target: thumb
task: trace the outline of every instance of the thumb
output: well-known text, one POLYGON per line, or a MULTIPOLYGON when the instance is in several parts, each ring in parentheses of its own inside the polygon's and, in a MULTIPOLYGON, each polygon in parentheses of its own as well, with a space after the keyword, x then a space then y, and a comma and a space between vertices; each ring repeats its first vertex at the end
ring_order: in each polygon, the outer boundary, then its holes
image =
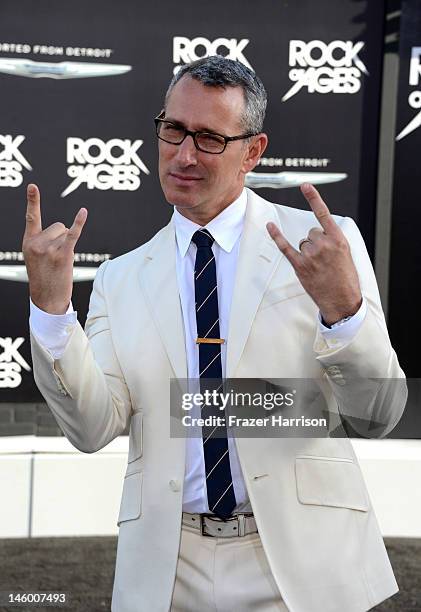
POLYGON ((298 265, 301 258, 301 254, 297 251, 294 248, 288 241, 274 222, 269 222, 266 226, 268 233, 279 249, 287 258, 291 264, 294 268, 298 265))

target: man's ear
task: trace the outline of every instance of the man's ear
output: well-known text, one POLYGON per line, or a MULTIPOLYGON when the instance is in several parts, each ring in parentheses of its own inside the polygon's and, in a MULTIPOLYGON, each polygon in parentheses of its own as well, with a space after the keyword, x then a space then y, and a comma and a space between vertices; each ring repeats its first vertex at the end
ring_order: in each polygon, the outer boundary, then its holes
POLYGON ((247 151, 241 170, 245 174, 251 171, 257 164, 259 160, 266 148, 268 143, 268 137, 265 133, 261 133, 256 136, 251 137, 250 141, 247 145, 247 151))

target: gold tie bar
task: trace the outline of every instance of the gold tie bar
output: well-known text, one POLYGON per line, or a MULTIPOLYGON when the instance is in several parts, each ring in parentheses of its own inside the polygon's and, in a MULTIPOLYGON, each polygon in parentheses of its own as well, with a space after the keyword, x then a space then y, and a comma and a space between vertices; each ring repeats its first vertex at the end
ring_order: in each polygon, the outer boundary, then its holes
POLYGON ((225 339, 215 338, 199 338, 199 336, 196 340, 196 344, 223 344, 225 343, 225 339))

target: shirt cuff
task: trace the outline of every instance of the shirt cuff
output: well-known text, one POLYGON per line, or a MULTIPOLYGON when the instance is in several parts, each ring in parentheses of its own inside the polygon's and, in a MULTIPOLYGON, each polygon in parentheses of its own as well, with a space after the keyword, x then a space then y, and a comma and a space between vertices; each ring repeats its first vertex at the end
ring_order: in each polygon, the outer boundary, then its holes
POLYGON ((346 321, 342 323, 339 322, 334 324, 329 328, 323 325, 320 313, 320 311, 318 316, 319 322, 319 329, 329 348, 338 349, 344 346, 348 343, 353 340, 360 328, 366 315, 367 309, 366 301, 363 296, 361 305, 358 311, 346 321))
POLYGON ((30 315, 29 322, 31 331, 43 348, 47 350, 55 360, 61 358, 65 351, 68 341, 77 322, 77 312, 73 310, 72 302, 69 305, 66 314, 60 315, 50 314, 40 309, 30 299, 30 315))

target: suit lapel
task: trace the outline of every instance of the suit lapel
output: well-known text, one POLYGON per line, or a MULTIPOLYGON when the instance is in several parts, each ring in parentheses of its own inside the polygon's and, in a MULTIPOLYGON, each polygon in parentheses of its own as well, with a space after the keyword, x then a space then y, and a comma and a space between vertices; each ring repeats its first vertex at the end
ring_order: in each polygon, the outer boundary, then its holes
MULTIPOLYGON (((227 358, 226 377, 232 377, 240 359, 259 305, 272 276, 283 256, 268 234, 266 228, 266 223, 273 221, 279 225, 279 218, 273 205, 263 200, 251 191, 247 189, 248 199, 244 228, 241 240, 237 271, 231 307, 227 348, 227 358)), ((187 363, 183 321, 176 270, 176 244, 174 227, 171 221, 155 238, 144 258, 140 276, 140 284, 170 361, 177 378, 187 378, 187 363)))
POLYGON ((155 238, 149 251, 145 256, 140 275, 140 284, 166 350, 170 362, 177 378, 187 378, 187 364, 183 321, 176 270, 176 244, 173 224, 171 222, 163 228, 155 238))
POLYGON ((270 237, 266 229, 266 223, 273 220, 279 227, 279 218, 273 205, 264 201, 251 191, 247 189, 248 199, 244 228, 241 240, 237 271, 230 314, 229 330, 227 344, 227 361, 226 374, 227 378, 233 377, 237 366, 240 359, 259 305, 272 276, 283 255, 270 237))

